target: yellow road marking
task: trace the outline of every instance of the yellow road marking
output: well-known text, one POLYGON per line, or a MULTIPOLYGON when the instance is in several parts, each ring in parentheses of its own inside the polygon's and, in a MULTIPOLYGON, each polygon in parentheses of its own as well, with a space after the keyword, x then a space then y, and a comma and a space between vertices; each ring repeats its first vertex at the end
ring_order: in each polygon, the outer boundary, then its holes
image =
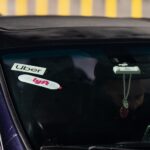
POLYGON ((105 0, 105 16, 108 17, 117 17, 117 0, 105 0))
MULTIPOLYGON (((38 0, 34 1, 36 2, 36 15, 47 15, 48 13, 48 0, 38 0)), ((29 1, 30 1, 31 0, 29 0, 29 1)))
MULTIPOLYGON (((108 17, 117 17, 117 0, 105 0, 105 16, 108 17)), ((92 16, 93 8, 93 1, 95 0, 80 0, 80 14, 84 16, 92 16)), ((144 2, 144 0, 131 0, 131 17, 136 18, 141 18, 143 14, 142 13, 142 2, 144 2)), ((15 7, 16 7, 15 9, 16 15, 28 15, 28 6, 30 2, 30 0, 16 0, 15 7)), ((35 0, 36 6, 35 14, 38 15, 47 15, 48 13, 48 9, 51 8, 47 6, 49 5, 49 0, 35 0)), ((58 0, 58 13, 55 15, 70 15, 71 1, 72 0, 58 0)), ((8 15, 8 5, 10 0, 0 0, 0 14, 4 15, 8 15)), ((50 4, 51 6, 53 5, 51 4, 50 4)))
POLYGON ((142 16, 142 0, 132 0, 131 9, 131 17, 137 18, 141 18, 142 16))
POLYGON ((70 15, 70 0, 59 0, 58 3, 58 15, 70 15))
POLYGON ((27 15, 27 6, 28 0, 16 0, 16 15, 27 15))
POLYGON ((86 16, 92 16, 92 7, 93 5, 92 0, 81 0, 81 15, 86 16))
POLYGON ((7 0, 0 0, 0 14, 3 15, 7 15, 8 11, 7 8, 8 10, 7 5, 7 0))

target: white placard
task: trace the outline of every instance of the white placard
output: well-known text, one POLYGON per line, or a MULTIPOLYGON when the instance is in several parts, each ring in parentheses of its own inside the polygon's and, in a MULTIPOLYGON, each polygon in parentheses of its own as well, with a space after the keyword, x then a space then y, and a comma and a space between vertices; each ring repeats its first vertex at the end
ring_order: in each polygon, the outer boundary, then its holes
POLYGON ((46 70, 46 68, 42 67, 35 66, 23 64, 18 63, 14 63, 14 64, 11 69, 11 70, 16 71, 24 72, 29 73, 41 75, 45 75, 44 74, 46 70))

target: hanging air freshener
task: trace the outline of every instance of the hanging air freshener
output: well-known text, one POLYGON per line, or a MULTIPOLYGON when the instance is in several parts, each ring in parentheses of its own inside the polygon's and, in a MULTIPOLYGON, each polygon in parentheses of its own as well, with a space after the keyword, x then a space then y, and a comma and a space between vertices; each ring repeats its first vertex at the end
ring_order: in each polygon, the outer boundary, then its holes
POLYGON ((140 70, 138 66, 131 66, 133 67, 128 66, 128 64, 126 63, 122 63, 124 64, 119 64, 119 66, 114 66, 113 69, 114 73, 117 74, 122 74, 123 76, 123 93, 124 97, 122 101, 122 105, 120 109, 120 117, 122 118, 126 118, 128 117, 129 109, 128 97, 130 92, 131 82, 132 73, 133 74, 140 74, 140 70), (126 90, 126 76, 124 75, 129 75, 129 77, 128 86, 126 90), (126 91, 127 89, 127 93, 126 91))
POLYGON ((129 110, 128 111, 129 105, 127 99, 123 99, 123 105, 120 109, 120 117, 122 118, 126 118, 128 116, 129 110))
POLYGON ((128 109, 122 106, 120 109, 120 117, 123 118, 127 118, 129 111, 128 109))

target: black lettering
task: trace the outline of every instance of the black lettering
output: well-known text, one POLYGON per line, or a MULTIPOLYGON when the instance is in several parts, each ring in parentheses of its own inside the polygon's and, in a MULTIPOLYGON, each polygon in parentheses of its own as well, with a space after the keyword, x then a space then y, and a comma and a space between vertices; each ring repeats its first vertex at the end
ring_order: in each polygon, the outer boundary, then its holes
POLYGON ((31 70, 30 69, 29 67, 24 66, 24 68, 23 69, 27 71, 31 70))
POLYGON ((42 71, 40 70, 40 69, 36 71, 38 72, 42 71))
POLYGON ((19 68, 19 65, 16 65, 16 69, 23 69, 21 68, 23 67, 19 68))

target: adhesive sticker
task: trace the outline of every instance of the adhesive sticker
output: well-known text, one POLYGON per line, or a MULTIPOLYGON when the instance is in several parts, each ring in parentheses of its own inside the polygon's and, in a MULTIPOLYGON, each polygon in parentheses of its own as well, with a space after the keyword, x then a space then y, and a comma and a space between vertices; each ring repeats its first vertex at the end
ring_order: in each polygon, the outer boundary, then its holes
POLYGON ((23 64, 18 63, 14 63, 14 64, 11 69, 11 70, 16 71, 25 72, 34 74, 43 75, 44 75, 44 74, 46 70, 46 68, 42 67, 35 66, 23 64))
POLYGON ((48 80, 34 76, 25 74, 18 76, 18 79, 22 82, 38 86, 53 90, 61 89, 62 87, 57 83, 53 81, 48 80))

